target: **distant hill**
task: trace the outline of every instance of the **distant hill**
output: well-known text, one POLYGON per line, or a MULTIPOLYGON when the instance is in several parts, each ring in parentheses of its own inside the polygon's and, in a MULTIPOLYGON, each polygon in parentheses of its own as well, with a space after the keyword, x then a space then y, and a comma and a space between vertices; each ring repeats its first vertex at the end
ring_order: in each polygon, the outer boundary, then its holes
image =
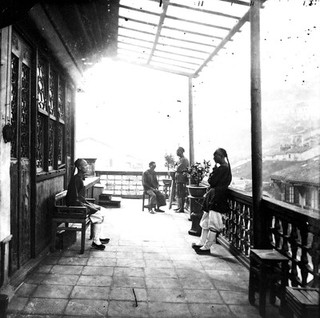
MULTIPOLYGON (((263 173, 262 177, 264 182, 268 182, 271 181, 270 176, 274 174, 278 171, 291 167, 297 164, 297 161, 282 161, 268 160, 263 162, 263 170, 262 174, 263 173)), ((245 163, 236 167, 237 168, 232 168, 232 172, 234 178, 235 177, 247 179, 252 179, 252 170, 251 161, 249 161, 245 163)))

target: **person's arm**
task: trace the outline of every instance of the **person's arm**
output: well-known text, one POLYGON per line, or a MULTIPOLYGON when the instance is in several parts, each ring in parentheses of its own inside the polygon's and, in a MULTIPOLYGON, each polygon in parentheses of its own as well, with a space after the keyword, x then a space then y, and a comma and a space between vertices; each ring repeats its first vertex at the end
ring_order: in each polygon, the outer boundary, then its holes
POLYGON ((82 180, 76 176, 73 176, 70 181, 68 187, 67 195, 66 198, 66 202, 68 206, 73 205, 82 205, 83 201, 82 203, 81 197, 79 193, 84 186, 82 180))
POLYGON ((85 198, 85 189, 84 184, 82 180, 83 179, 78 178, 77 180, 76 178, 76 185, 77 197, 77 201, 81 202, 82 203, 88 203, 85 198))
POLYGON ((224 166, 220 166, 217 168, 215 167, 210 175, 208 179, 208 183, 210 184, 210 187, 215 188, 220 186, 224 186, 225 180, 226 177, 229 172, 228 169, 228 167, 224 166))

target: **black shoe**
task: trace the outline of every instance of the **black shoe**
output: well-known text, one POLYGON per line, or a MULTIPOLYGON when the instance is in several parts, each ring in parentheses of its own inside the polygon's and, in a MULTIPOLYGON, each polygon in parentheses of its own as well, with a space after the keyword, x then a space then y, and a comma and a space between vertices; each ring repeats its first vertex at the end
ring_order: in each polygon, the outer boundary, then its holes
POLYGON ((159 209, 161 208, 155 209, 156 212, 164 212, 166 211, 159 209))
POLYGON ((110 240, 109 238, 100 238, 100 242, 103 244, 108 244, 110 240))
POLYGON ((104 250, 105 249, 105 245, 101 244, 102 245, 99 245, 93 242, 91 246, 93 247, 91 248, 94 248, 98 250, 104 250))
POLYGON ((202 255, 210 255, 211 253, 210 254, 210 249, 206 250, 197 249, 196 252, 197 254, 202 255))
POLYGON ((195 251, 196 250, 200 249, 203 245, 197 245, 196 243, 192 243, 192 247, 195 251))

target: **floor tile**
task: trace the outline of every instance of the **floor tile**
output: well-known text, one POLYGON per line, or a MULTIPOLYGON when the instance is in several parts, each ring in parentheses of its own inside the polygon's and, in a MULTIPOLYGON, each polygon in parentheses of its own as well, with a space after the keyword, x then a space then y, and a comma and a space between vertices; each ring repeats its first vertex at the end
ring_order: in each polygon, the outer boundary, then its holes
POLYGON ((42 284, 49 284, 68 285, 75 285, 77 282, 80 276, 78 275, 71 275, 53 274, 47 274, 45 278, 42 280, 42 284))
POLYGON ((188 303, 205 303, 218 304, 222 304, 224 303, 222 299, 222 298, 217 290, 210 290, 196 289, 198 290, 190 289, 184 289, 188 303))
POLYGON ((186 303, 186 296, 182 288, 178 289, 174 289, 148 289, 148 299, 149 301, 166 303, 171 302, 186 303))
POLYGON ((70 315, 74 315, 78 317, 81 316, 88 318, 86 317, 105 317, 107 313, 109 303, 107 300, 81 299, 73 299, 68 302, 68 303, 65 310, 65 314, 69 316, 70 315))
POLYGON ((32 295, 32 297, 43 298, 51 298, 68 299, 70 295, 73 288, 73 286, 59 285, 39 285, 32 295))
POLYGON ((128 288, 116 287, 112 287, 109 298, 111 300, 122 300, 135 302, 136 301, 138 302, 143 301, 143 302, 147 301, 147 290, 143 288, 128 288))
POLYGON ((108 316, 115 317, 125 317, 129 318, 134 317, 141 318, 145 318, 149 317, 148 310, 148 306, 147 302, 138 302, 136 305, 135 301, 121 301, 111 300, 109 305, 108 312, 108 316))
POLYGON ((140 267, 132 267, 134 268, 128 267, 116 267, 114 270, 114 276, 130 276, 139 277, 143 277, 145 276, 145 272, 143 267, 139 268, 140 267))
POLYGON ((82 275, 86 275, 90 276, 90 275, 94 276, 98 275, 103 276, 112 276, 114 272, 114 267, 110 266, 84 266, 83 270, 82 271, 82 275))
POLYGON ((75 298, 80 299, 104 300, 108 299, 108 298, 110 291, 110 287, 106 287, 86 286, 75 286, 72 291, 70 298, 73 299, 75 298))
POLYGON ((161 302, 153 302, 149 304, 149 307, 150 317, 155 318, 185 318, 192 317, 187 304, 179 303, 167 303, 165 307, 161 302))
POLYGON ((177 289, 181 288, 180 280, 178 278, 166 277, 160 277, 162 278, 156 277, 146 277, 146 284, 148 288, 156 288, 158 289, 167 288, 165 289, 172 288, 170 289, 179 288, 177 289))
POLYGON ((87 275, 82 275, 81 277, 80 275, 78 282, 77 280, 77 285, 92 286, 101 286, 105 287, 107 286, 111 286, 111 285, 113 281, 111 276, 105 276, 99 275, 101 276, 87 275))
POLYGON ((56 299, 36 298, 31 298, 26 305, 23 310, 23 313, 34 314, 62 314, 68 302, 68 300, 62 299, 56 299))
POLYGON ((83 266, 71 265, 63 266, 65 265, 54 265, 51 271, 52 274, 63 274, 65 275, 70 274, 74 275, 77 274, 81 274, 82 270, 83 270, 83 266))
POLYGON ((197 318, 210 318, 214 317, 221 318, 235 318, 235 316, 231 310, 229 309, 227 305, 213 304, 200 304, 194 303, 196 304, 190 304, 189 307, 192 317, 197 318))

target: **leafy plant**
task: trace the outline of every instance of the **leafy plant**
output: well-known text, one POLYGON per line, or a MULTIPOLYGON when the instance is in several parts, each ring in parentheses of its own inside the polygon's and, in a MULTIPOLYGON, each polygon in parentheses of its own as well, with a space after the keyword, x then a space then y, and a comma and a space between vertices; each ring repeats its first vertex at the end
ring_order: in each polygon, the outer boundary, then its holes
POLYGON ((174 158, 172 154, 165 154, 164 159, 165 157, 165 167, 167 167, 169 173, 169 170, 174 168, 175 164, 175 162, 174 158))
POLYGON ((198 186, 203 179, 209 172, 211 164, 210 161, 203 160, 203 163, 201 163, 197 162, 191 165, 187 170, 188 175, 189 173, 191 184, 195 184, 198 186))

